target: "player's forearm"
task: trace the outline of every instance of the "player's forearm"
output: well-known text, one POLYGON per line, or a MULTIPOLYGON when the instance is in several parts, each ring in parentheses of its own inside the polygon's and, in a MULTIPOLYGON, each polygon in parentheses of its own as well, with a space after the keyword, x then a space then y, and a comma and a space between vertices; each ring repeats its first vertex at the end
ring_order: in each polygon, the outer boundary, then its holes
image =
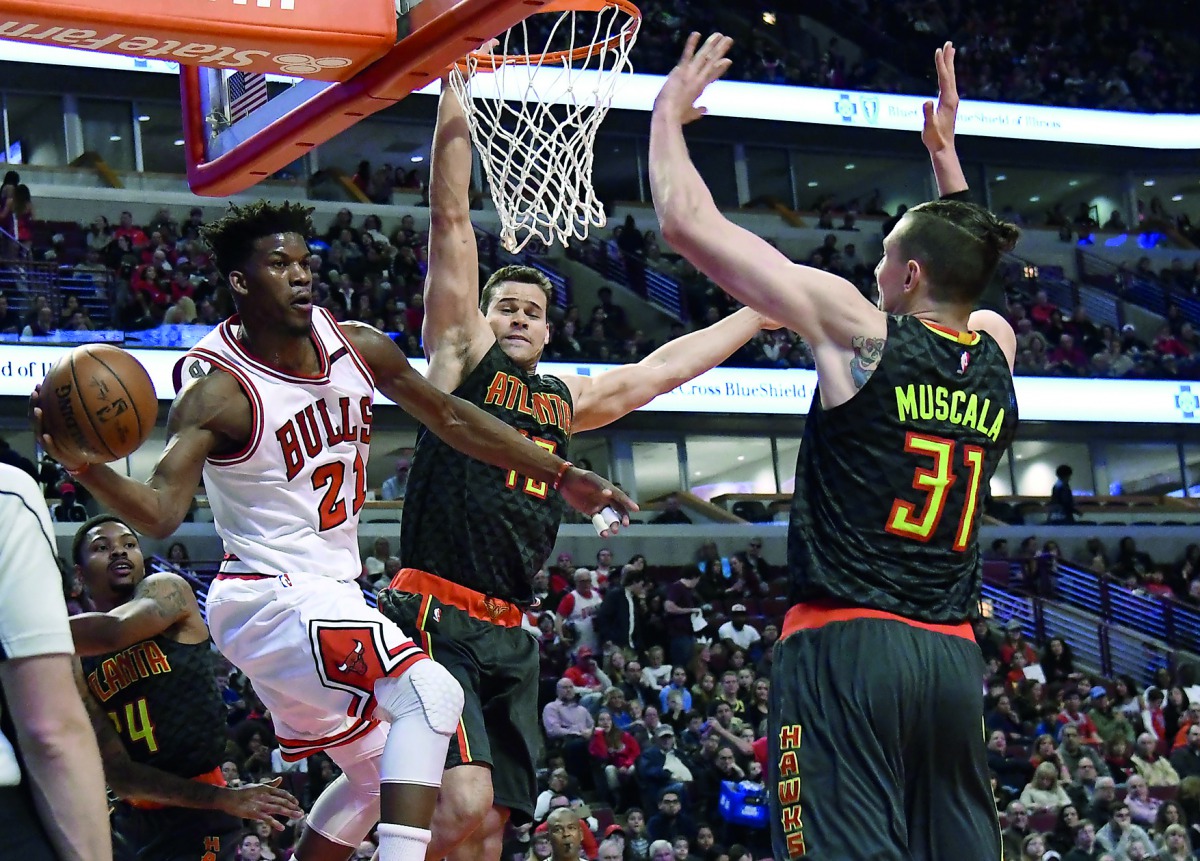
POLYGON ((37 743, 22 745, 34 800, 50 840, 62 861, 108 861, 111 857, 111 842, 105 798, 105 783, 96 742, 81 702, 76 697, 66 696, 63 701, 56 726, 37 743))
POLYGON ((121 647, 121 625, 119 621, 105 613, 97 612, 87 612, 70 617, 71 634, 74 641, 76 655, 83 657, 100 655, 115 651, 121 647))
POLYGON ((439 102, 437 122, 432 146, 429 194, 431 225, 431 241, 436 238, 438 223, 444 220, 459 221, 469 219, 469 192, 472 163, 472 152, 469 129, 458 98, 450 88, 444 85, 439 102))
POLYGON ((744 307, 733 314, 704 329, 693 332, 671 341, 658 348, 638 364, 639 369, 646 373, 654 382, 657 394, 668 392, 719 364, 728 358, 763 328, 763 318, 754 310, 744 307))
POLYGON ((177 511, 165 504, 164 494, 151 484, 140 482, 123 475, 106 465, 93 465, 75 475, 75 479, 84 485, 102 507, 117 514, 138 532, 156 538, 166 538, 176 530, 186 512, 186 505, 177 511))
POLYGON ((105 776, 114 793, 127 800, 155 803, 173 807, 222 810, 222 796, 229 793, 228 789, 184 778, 125 758, 117 761, 104 761, 105 776))
POLYGON ((930 154, 932 167, 936 181, 939 197, 964 191, 969 188, 963 169, 954 147, 951 146, 930 154))
POLYGON ((483 410, 461 399, 448 399, 450 414, 438 427, 430 427, 444 442, 471 457, 494 466, 512 470, 535 481, 554 484, 565 461, 549 451, 535 444, 518 432, 483 410))
POLYGON ((702 240, 704 223, 720 215, 713 198, 689 155, 680 122, 656 112, 652 118, 649 154, 649 172, 653 201, 663 237, 686 258, 691 242, 702 240))

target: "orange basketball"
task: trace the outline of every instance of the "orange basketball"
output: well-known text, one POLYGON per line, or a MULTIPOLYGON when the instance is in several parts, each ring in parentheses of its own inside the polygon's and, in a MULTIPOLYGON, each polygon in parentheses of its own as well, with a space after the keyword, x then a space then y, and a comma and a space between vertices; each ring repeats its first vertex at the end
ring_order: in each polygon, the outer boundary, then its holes
POLYGON ((107 463, 127 456, 139 448, 151 432, 157 417, 158 401, 151 379, 142 365, 127 352, 114 346, 90 344, 74 348, 57 362, 44 379, 39 397, 44 430, 71 460, 79 459, 92 463, 107 463))

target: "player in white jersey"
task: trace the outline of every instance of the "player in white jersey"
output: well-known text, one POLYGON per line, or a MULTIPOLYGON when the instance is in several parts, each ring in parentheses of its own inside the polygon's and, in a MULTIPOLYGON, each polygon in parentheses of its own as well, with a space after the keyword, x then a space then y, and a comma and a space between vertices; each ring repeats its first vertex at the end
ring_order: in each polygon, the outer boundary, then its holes
POLYGON ((361 571, 356 539, 375 386, 448 443, 473 457, 553 485, 573 507, 592 516, 611 504, 623 512, 637 507, 607 482, 554 456, 477 408, 438 390, 414 370, 390 338, 365 324, 338 324, 323 310, 314 311, 306 237, 313 232, 309 208, 260 202, 230 209, 230 214, 204 230, 239 311, 191 351, 182 366, 186 377, 168 416, 168 442, 151 478, 143 484, 105 467, 72 462, 43 430, 37 390, 32 397, 35 428, 47 450, 105 505, 148 536, 166 537, 183 521, 202 476, 229 556, 208 595, 209 624, 217 647, 246 674, 271 712, 282 745, 291 758, 324 749, 343 771, 314 804, 295 856, 301 861, 345 861, 378 819, 381 861, 424 859, 449 738, 456 730, 464 695, 452 676, 424 655, 394 623, 366 605, 354 581, 361 571))

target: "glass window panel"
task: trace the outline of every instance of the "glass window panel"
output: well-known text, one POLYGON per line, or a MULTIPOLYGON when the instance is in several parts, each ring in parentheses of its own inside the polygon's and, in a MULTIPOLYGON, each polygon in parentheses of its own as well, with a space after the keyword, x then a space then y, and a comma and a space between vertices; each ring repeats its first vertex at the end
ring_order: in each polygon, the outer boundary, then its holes
POLYGON ((1104 174, 1055 169, 1049 170, 989 166, 987 177, 992 209, 1009 218, 1018 215, 1018 221, 1034 226, 1043 226, 1061 216, 1072 222, 1083 209, 1103 226, 1114 212, 1125 206, 1122 178, 1118 173, 1104 174))
MULTIPOLYGON (((793 153, 800 211, 815 211, 820 203, 834 202, 835 207, 854 208, 863 217, 880 218, 878 211, 894 214, 900 204, 912 206, 928 199, 930 186, 928 162, 920 159, 867 157, 855 154, 830 155, 797 151, 793 153)), ((840 217, 834 223, 841 225, 840 217)))
POLYGON ((77 101, 83 140, 84 151, 97 153, 112 169, 119 171, 135 171, 134 144, 132 134, 132 104, 128 101, 99 100, 82 98, 77 101))
POLYGON ((1020 496, 1037 496, 1048 497, 1056 480, 1055 471, 1059 465, 1070 465, 1074 472, 1071 485, 1075 495, 1092 495, 1096 492, 1092 484, 1091 463, 1087 445, 1083 443, 1032 440, 1014 442, 1011 452, 1014 459, 1016 486, 1016 494, 1020 496))
POLYGON ((572 461, 582 468, 590 470, 606 478, 612 478, 611 472, 612 468, 609 444, 609 437, 600 435, 587 435, 571 440, 570 453, 572 461))
POLYGON ((1183 450, 1188 487, 1187 496, 1200 497, 1200 445, 1189 444, 1184 445, 1183 450))
POLYGON ((1101 492, 1110 495, 1149 495, 1156 496, 1182 492, 1182 484, 1177 446, 1170 443, 1158 443, 1126 444, 1101 444, 1096 447, 1096 473, 1101 492))
POLYGON ((139 102, 135 106, 139 113, 137 117, 141 134, 144 172, 183 174, 186 170, 183 142, 181 107, 179 103, 163 102, 139 102))
POLYGON ((648 139, 622 135, 600 134, 596 140, 593 173, 593 185, 601 202, 607 206, 626 201, 640 201, 643 187, 639 180, 638 171, 633 168, 640 163, 645 189, 649 187, 644 175, 647 163, 648 139))
POLYGON ((679 454, 677 442, 663 442, 643 441, 631 443, 634 474, 638 499, 647 501, 681 489, 679 477, 679 454))
POLYGON ((698 141, 689 143, 688 148, 697 169, 709 188, 718 207, 727 208, 735 208, 739 205, 732 144, 698 141))
POLYGON ((370 118, 357 123, 319 147, 318 161, 321 168, 338 168, 353 177, 361 161, 367 161, 373 171, 387 166, 393 173, 393 183, 396 170, 418 170, 418 176, 425 181, 434 126, 432 122, 411 122, 377 118, 370 118))
POLYGON ((746 147, 745 152, 749 181, 750 199, 754 201, 763 198, 772 198, 790 208, 794 206, 792 182, 790 172, 788 151, 783 149, 760 147, 746 147))
POLYGON ((722 494, 776 493, 776 481, 769 438, 719 436, 715 437, 688 436, 685 442, 687 455, 688 483, 691 492, 703 499, 709 500, 722 494))
POLYGON ((801 437, 782 437, 776 439, 777 465, 777 471, 779 479, 779 492, 789 494, 794 492, 796 469, 801 442, 801 437))
POLYGON ((1013 495, 1013 490, 1010 466, 1010 452, 1005 452, 1001 459, 993 476, 990 481, 989 489, 990 495, 1000 497, 1013 495))
POLYGON ((31 96, 7 94, 5 98, 10 138, 10 155, 14 163, 42 166, 63 166, 66 162, 65 131, 61 96, 31 96))

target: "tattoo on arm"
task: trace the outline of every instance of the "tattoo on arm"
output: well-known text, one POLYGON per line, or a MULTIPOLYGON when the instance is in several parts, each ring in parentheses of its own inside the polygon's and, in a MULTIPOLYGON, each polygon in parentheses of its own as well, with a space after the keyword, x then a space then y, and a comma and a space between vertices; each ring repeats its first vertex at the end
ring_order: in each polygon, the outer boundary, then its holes
POLYGON ((187 597, 183 591, 183 585, 174 578, 168 579, 148 578, 139 585, 137 597, 151 600, 155 603, 159 616, 165 621, 173 621, 179 619, 184 613, 188 605, 187 597))
POLYGON ((850 372, 856 389, 861 389, 871 377, 881 358, 886 339, 861 336, 855 336, 852 340, 853 357, 850 363, 850 372))

